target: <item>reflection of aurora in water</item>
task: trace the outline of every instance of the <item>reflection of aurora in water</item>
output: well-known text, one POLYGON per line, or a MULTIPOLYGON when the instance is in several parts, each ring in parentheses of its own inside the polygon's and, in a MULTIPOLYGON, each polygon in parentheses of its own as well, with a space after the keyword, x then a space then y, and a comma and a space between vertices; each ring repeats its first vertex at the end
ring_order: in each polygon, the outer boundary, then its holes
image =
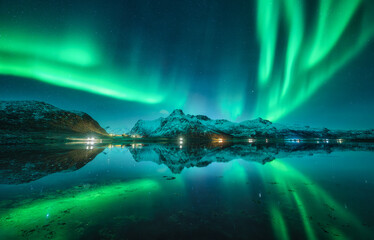
MULTIPOLYGON (((344 200, 350 193, 339 190, 328 192, 329 187, 335 188, 334 182, 318 177, 319 174, 329 177, 339 171, 344 176, 341 183, 346 185, 347 178, 342 165, 351 162, 351 155, 337 163, 339 167, 330 169, 330 163, 326 163, 325 154, 317 153, 312 157, 297 155, 275 160, 261 164, 243 159, 233 155, 228 162, 213 162, 206 166, 184 168, 179 174, 173 174, 166 164, 153 161, 152 154, 148 151, 149 161, 145 158, 139 162, 135 161, 128 149, 115 147, 106 150, 94 160, 74 173, 59 173, 22 186, 18 185, 8 186, 0 185, 0 193, 13 188, 16 194, 0 204, 0 237, 21 236, 36 239, 52 237, 57 238, 69 238, 90 237, 86 234, 105 234, 107 230, 115 236, 132 231, 144 231, 143 236, 149 234, 149 239, 158 234, 182 234, 200 234, 192 231, 202 229, 214 232, 236 234, 241 237, 250 234, 268 239, 274 236, 278 239, 314 239, 329 238, 350 239, 373 234, 370 229, 362 225, 367 215, 348 200, 349 209, 344 206, 344 200), (38 189, 24 193, 24 189, 39 185, 46 192, 41 194, 38 189), (315 165, 314 159, 319 160, 318 172, 308 171, 315 165), (35 194, 39 199, 30 199, 30 193, 35 194), (335 194, 343 194, 338 199, 335 194), (68 183, 61 183, 62 179, 68 183)), ((356 170, 371 182, 370 171, 363 171, 360 164, 368 163, 361 160, 356 170)), ((358 190, 355 194, 366 196, 365 187, 358 190)), ((181 150, 177 147, 170 151, 173 156, 181 150)), ((347 186, 347 190, 358 187, 359 182, 355 185, 347 186)), ((355 156, 365 156, 360 152, 354 152, 355 156)), ((373 164, 366 164, 367 169, 372 169, 373 164)), ((183 164, 189 164, 186 158, 183 164)), ((373 156, 370 151, 367 156, 373 156)), ((348 169, 351 174, 352 166, 348 169)), ((195 161, 192 156, 190 161, 195 161)), ((356 177, 357 173, 350 176, 356 177)))
POLYGON ((314 240, 324 238, 333 239, 337 238, 342 239, 351 239, 358 238, 372 234, 368 228, 364 227, 362 222, 344 206, 333 198, 330 194, 302 173, 280 159, 276 159, 262 166, 255 164, 250 167, 244 162, 239 159, 239 161, 228 162, 222 172, 223 176, 221 182, 222 186, 221 190, 222 198, 225 204, 221 206, 230 211, 237 211, 242 202, 251 200, 255 202, 262 200, 270 214, 270 220, 273 226, 274 235, 278 240, 295 239, 295 231, 300 234, 304 235, 304 239, 314 240), (265 192, 261 193, 253 192, 253 187, 260 183, 255 182, 251 183, 249 175, 259 175, 263 186, 265 186, 265 192))
POLYGON ((129 205, 135 201, 140 207, 137 212, 137 218, 147 218, 151 212, 151 203, 152 199, 146 196, 146 194, 159 191, 159 185, 153 180, 144 179, 94 188, 84 189, 79 189, 64 193, 58 194, 50 199, 35 200, 8 211, 1 212, 0 219, 0 236, 5 238, 26 237, 32 239, 38 239, 47 232, 46 238, 63 239, 79 238, 78 232, 71 232, 71 229, 76 228, 79 224, 83 225, 89 222, 96 225, 101 219, 100 215, 106 211, 119 211, 122 205, 118 205, 125 200, 129 205), (116 204, 118 206, 113 208, 116 204))
POLYGON ((287 221, 285 217, 289 215, 289 211, 288 206, 294 206, 298 210, 299 216, 304 228, 306 239, 314 240, 321 238, 316 234, 323 232, 329 234, 331 238, 338 237, 341 239, 352 239, 347 236, 365 236, 369 232, 363 228, 359 220, 340 204, 336 201, 324 190, 314 183, 300 172, 277 159, 270 163, 262 169, 258 168, 261 173, 264 183, 271 183, 271 187, 266 188, 279 196, 268 203, 273 224, 274 232, 277 238, 283 240, 290 239, 287 226, 291 227, 293 223, 287 221), (321 209, 324 209, 325 214, 321 214, 321 209))
POLYGON ((255 201, 259 201, 262 199, 267 208, 275 237, 281 240, 294 239, 295 235, 292 236, 291 232, 304 235, 304 239, 314 240, 323 238, 340 239, 351 239, 355 237, 369 236, 369 230, 363 227, 362 222, 345 208, 323 189, 314 183, 300 172, 278 159, 277 159, 263 166, 254 165, 251 174, 258 174, 266 191, 265 193, 252 193, 250 187, 259 183, 249 183, 248 175, 242 162, 234 162, 226 163, 231 166, 225 171, 225 177, 222 181, 223 187, 222 193, 229 205, 224 206, 233 211, 240 203, 240 199, 235 198, 236 191, 240 191, 240 198, 255 201))

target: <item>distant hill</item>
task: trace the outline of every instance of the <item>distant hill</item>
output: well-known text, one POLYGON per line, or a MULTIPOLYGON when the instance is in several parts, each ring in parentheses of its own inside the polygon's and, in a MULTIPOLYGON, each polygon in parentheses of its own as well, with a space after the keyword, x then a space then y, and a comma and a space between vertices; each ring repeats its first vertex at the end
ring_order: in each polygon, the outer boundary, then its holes
POLYGON ((140 135, 144 137, 177 137, 179 136, 205 138, 217 137, 228 138, 304 138, 334 138, 357 139, 374 139, 374 130, 354 130, 344 131, 330 130, 326 128, 316 128, 277 124, 261 118, 241 122, 237 123, 222 119, 213 120, 206 116, 202 115, 196 115, 184 114, 182 110, 176 109, 166 118, 162 117, 152 121, 139 120, 129 132, 133 135, 140 135))
POLYGON ((61 134, 63 133, 68 134, 82 134, 91 133, 103 135, 107 135, 107 132, 89 115, 83 112, 69 111, 63 110, 52 105, 38 101, 0 101, 0 131, 3 135, 6 134, 15 135, 36 133, 41 134, 45 133, 46 134, 56 133, 61 134))

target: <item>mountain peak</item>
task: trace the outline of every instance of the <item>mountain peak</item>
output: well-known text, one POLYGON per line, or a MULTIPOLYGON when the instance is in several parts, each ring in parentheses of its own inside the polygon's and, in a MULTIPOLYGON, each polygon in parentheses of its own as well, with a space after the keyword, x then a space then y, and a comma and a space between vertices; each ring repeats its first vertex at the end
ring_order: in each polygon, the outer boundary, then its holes
POLYGON ((172 116, 184 116, 185 115, 183 111, 180 109, 176 109, 169 115, 172 116))
POLYGON ((255 118, 255 121, 265 124, 270 124, 272 123, 268 120, 264 119, 260 117, 259 116, 256 120, 255 118))

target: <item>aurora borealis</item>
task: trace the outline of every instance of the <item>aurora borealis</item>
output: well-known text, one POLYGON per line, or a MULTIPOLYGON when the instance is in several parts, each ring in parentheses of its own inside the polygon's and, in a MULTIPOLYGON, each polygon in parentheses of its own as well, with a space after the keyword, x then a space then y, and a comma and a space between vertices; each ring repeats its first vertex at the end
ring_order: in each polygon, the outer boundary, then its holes
POLYGON ((75 0, 0 0, 0 134, 0 239, 249 239, 345 239, 373 239, 374 159, 374 0, 75 0))
POLYGON ((372 115, 374 99, 371 95, 373 72, 372 64, 374 57, 372 53, 374 32, 374 3, 368 0, 327 0, 313 1, 269 0, 247 1, 163 1, 74 1, 70 0, 58 2, 46 1, 19 1, 1 0, 0 5, 0 71, 1 95, 3 100, 34 99, 48 102, 63 108, 86 111, 105 125, 121 128, 130 127, 139 118, 152 118, 180 107, 190 114, 204 114, 214 118, 225 118, 236 121, 262 117, 272 121, 295 122, 331 127, 367 128, 374 119, 372 115), (334 118, 345 119, 337 126, 334 118))
POLYGON ((330 80, 335 73, 355 56, 367 44, 374 34, 374 28, 372 24, 374 17, 369 1, 353 0, 340 1, 328 0, 320 0, 317 7, 317 13, 312 16, 310 21, 306 22, 305 9, 307 1, 264 1, 258 0, 258 31, 261 47, 259 70, 259 91, 260 97, 257 103, 259 113, 267 119, 276 120, 282 117, 301 105, 311 97, 325 82, 330 80), (285 38, 282 45, 277 48, 277 43, 281 37, 285 38), (284 25, 285 37, 279 33, 282 25, 284 25), (277 53, 284 50, 284 54, 277 53))

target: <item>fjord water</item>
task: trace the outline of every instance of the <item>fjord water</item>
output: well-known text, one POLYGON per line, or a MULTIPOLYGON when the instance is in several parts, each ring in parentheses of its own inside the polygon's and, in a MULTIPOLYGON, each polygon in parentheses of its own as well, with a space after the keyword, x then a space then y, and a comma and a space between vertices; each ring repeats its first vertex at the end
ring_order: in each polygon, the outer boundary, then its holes
POLYGON ((374 195, 374 147, 370 145, 318 144, 301 144, 295 143, 266 145, 246 144, 221 144, 211 145, 135 144, 116 146, 79 146, 59 148, 46 146, 38 149, 6 149, 1 151, 0 218, 0 239, 213 239, 374 239, 373 205, 374 195))

